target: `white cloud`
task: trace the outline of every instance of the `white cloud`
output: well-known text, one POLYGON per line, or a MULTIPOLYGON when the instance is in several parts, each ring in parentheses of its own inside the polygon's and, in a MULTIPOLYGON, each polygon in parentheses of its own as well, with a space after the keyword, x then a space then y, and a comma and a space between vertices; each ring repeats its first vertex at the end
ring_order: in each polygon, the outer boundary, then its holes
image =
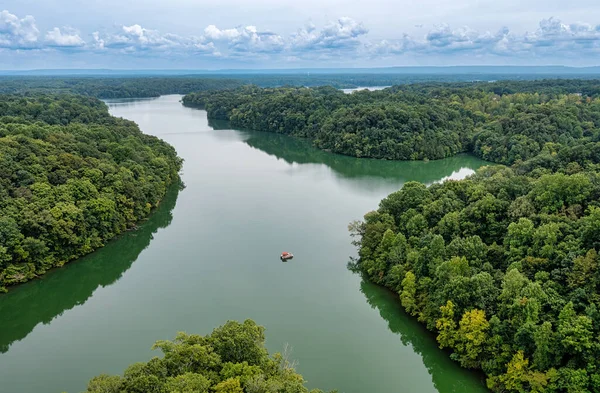
POLYGON ((98 36, 96 42, 102 43, 101 47, 110 48, 121 49, 132 52, 136 51, 155 50, 170 50, 187 46, 189 43, 189 39, 173 34, 162 34, 158 31, 144 28, 137 24, 129 26, 122 26, 120 31, 114 34, 103 37, 98 36))
POLYGON ((51 46, 62 47, 81 47, 85 45, 84 41, 79 35, 76 31, 69 28, 63 28, 63 32, 62 30, 56 27, 46 33, 45 39, 46 43, 51 46))
POLYGON ((522 44, 527 48, 531 48, 541 52, 556 52, 560 53, 565 51, 572 52, 579 52, 592 51, 596 53, 600 52, 600 25, 595 26, 585 23, 563 24, 558 18, 549 18, 541 21, 537 30, 532 33, 526 33, 522 40, 522 44))
POLYGON ((581 22, 567 24, 556 18, 543 19, 533 31, 522 33, 513 32, 506 27, 496 30, 480 30, 465 26, 456 28, 446 24, 439 24, 429 30, 418 24, 412 35, 400 32, 395 36, 376 41, 369 39, 369 31, 364 24, 349 17, 343 17, 326 24, 320 28, 310 23, 288 35, 266 30, 253 25, 241 25, 230 28, 219 28, 215 23, 199 29, 197 36, 166 33, 137 24, 125 25, 114 30, 92 32, 90 40, 86 43, 79 32, 71 28, 54 27, 41 36, 33 16, 19 17, 3 10, 0 14, 0 49, 4 50, 3 57, 15 50, 26 49, 43 49, 55 52, 76 50, 102 56, 116 56, 126 60, 128 56, 161 58, 176 61, 183 58, 206 59, 218 58, 225 62, 232 60, 244 60, 248 64, 269 62, 280 64, 304 62, 308 64, 331 62, 352 64, 361 58, 363 64, 368 61, 378 65, 383 59, 389 64, 405 55, 410 55, 406 59, 422 58, 435 60, 438 64, 448 59, 493 59, 503 57, 502 62, 517 59, 523 64, 536 57, 548 63, 552 59, 562 59, 561 63, 574 59, 573 63, 593 63, 600 60, 600 26, 581 22))
POLYGON ((506 37, 509 32, 505 27, 496 33, 484 32, 479 32, 466 26, 453 31, 448 25, 440 25, 427 33, 425 45, 430 47, 453 51, 468 50, 477 50, 492 47, 506 37))
POLYGON ((35 48, 37 44, 39 33, 33 16, 28 15, 21 19, 5 10, 0 12, 0 47, 4 48, 19 49, 28 49, 35 48))
POLYGON ((218 52, 215 46, 212 42, 207 42, 203 37, 184 37, 176 34, 166 33, 162 33, 156 30, 148 29, 136 24, 128 26, 122 26, 119 31, 111 34, 103 34, 96 32, 92 33, 93 41, 92 48, 102 51, 115 51, 124 54, 134 54, 152 56, 161 56, 165 53, 175 56, 178 55, 186 56, 202 54, 209 54, 217 56, 218 52))
POLYGON ((290 38, 290 45, 293 50, 306 52, 313 51, 317 51, 321 52, 330 50, 334 51, 347 50, 355 48, 361 45, 360 38, 368 33, 368 29, 361 23, 357 22, 351 18, 343 17, 335 21, 328 24, 320 31, 311 23, 300 29, 290 38))
POLYGON ((510 31, 505 27, 494 33, 488 31, 482 32, 472 29, 466 26, 456 29, 452 29, 448 24, 443 24, 435 27, 425 34, 424 38, 418 39, 406 34, 399 39, 395 40, 384 40, 373 46, 377 54, 400 54, 414 52, 412 53, 435 54, 454 53, 461 52, 477 54, 484 52, 497 53, 510 37, 510 31))
POLYGON ((214 25, 209 25, 204 31, 203 41, 207 42, 211 42, 224 52, 232 56, 242 56, 245 54, 261 54, 280 53, 285 47, 285 39, 278 34, 267 31, 261 31, 255 26, 238 27, 229 29, 220 29, 214 25))
POLYGON ((541 21, 538 28, 534 32, 521 34, 512 33, 506 26, 495 33, 488 31, 478 31, 465 26, 460 28, 454 29, 445 24, 437 26, 428 32, 421 38, 417 38, 404 34, 400 39, 383 40, 376 44, 370 46, 372 53, 378 55, 396 55, 408 53, 445 55, 461 53, 475 55, 516 56, 535 56, 542 57, 546 56, 563 57, 567 54, 571 54, 587 57, 600 55, 600 25, 594 26, 585 23, 563 24, 559 19, 549 18, 541 21))
POLYGON ((105 48, 105 43, 104 39, 101 38, 100 33, 96 31, 92 33, 92 36, 94 40, 93 47, 100 50, 105 48))
POLYGON ((238 29, 226 29, 222 30, 218 28, 214 25, 210 25, 204 29, 204 36, 209 40, 219 41, 222 40, 232 40, 238 38, 241 34, 238 29))

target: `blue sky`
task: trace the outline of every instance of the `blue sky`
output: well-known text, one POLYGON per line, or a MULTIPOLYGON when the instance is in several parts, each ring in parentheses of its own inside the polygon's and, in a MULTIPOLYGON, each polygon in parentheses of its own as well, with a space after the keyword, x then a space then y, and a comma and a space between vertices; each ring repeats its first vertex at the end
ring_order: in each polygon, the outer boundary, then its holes
POLYGON ((580 0, 573 2, 562 0, 371 0, 367 1, 323 0, 288 1, 284 0, 151 0, 3 0, 0 6, 0 69, 69 68, 113 68, 117 69, 196 68, 206 69, 235 68, 360 67, 406 65, 566 65, 577 66, 600 65, 600 3, 596 0, 580 0))

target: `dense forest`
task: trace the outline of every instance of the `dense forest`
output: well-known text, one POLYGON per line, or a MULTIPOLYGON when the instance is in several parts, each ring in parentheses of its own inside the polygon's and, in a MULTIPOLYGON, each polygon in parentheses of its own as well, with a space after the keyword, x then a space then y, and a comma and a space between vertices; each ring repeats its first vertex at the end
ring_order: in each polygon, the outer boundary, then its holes
POLYGON ((169 77, 0 77, 0 94, 17 94, 25 96, 39 94, 73 94, 90 96, 103 99, 118 98, 130 98, 153 97, 169 94, 186 94, 193 91, 231 89, 243 85, 241 81, 228 78, 169 77))
MULTIPOLYGON (((186 393, 309 393, 302 376, 294 371, 294 362, 289 359, 289 352, 277 353, 270 357, 264 345, 265 340, 264 329, 251 320, 247 320, 242 323, 230 321, 206 336, 179 333, 173 341, 165 340, 156 342, 152 348, 162 351, 163 358, 156 357, 145 363, 135 363, 128 367, 122 376, 100 375, 89 381, 87 392, 94 393, 146 393, 155 392, 186 393)), ((322 393, 322 390, 311 390, 310 393, 322 393)))
MULTIPOLYGON (((473 123, 471 149, 477 155, 498 163, 511 164, 484 167, 468 179, 429 186, 413 181, 381 201, 378 210, 365 215, 364 221, 351 223, 350 230, 359 249, 359 259, 350 265, 374 282, 398 292, 403 308, 437 334, 439 346, 452 350, 452 357, 464 367, 483 370, 488 377, 488 387, 496 392, 526 392, 567 393, 600 391, 600 296, 600 269, 598 255, 600 244, 600 138, 599 132, 600 107, 596 94, 565 94, 560 86, 549 87, 538 92, 511 92, 500 95, 491 91, 469 89, 446 94, 447 106, 475 120, 478 115, 482 119, 473 123)), ((594 83, 587 88, 594 92, 594 83)))
MULTIPOLYGON (((455 74, 433 73, 402 74, 384 73, 343 73, 339 74, 325 73, 248 74, 240 73, 214 73, 191 75, 134 75, 128 74, 108 76, 97 75, 47 76, 0 76, 0 94, 12 94, 29 95, 42 93, 47 94, 70 94, 85 95, 103 99, 154 97, 169 94, 187 94, 193 92, 233 89, 245 85, 254 85, 262 87, 278 87, 282 86, 311 87, 329 86, 340 89, 367 86, 383 86, 402 85, 412 89, 429 91, 434 89, 448 91, 449 87, 461 89, 466 86, 485 85, 488 81, 514 79, 515 73, 486 72, 488 73, 463 73, 455 74)), ((542 78, 578 77, 582 79, 552 80, 549 84, 563 92, 577 93, 588 86, 594 86, 585 80, 599 76, 596 74, 567 75, 558 73, 554 74, 525 73, 517 75, 523 80, 536 80, 542 78)), ((493 85, 512 91, 527 82, 513 82, 508 81, 493 85)), ((599 90, 597 82, 594 89, 599 90)))
POLYGON ((597 140, 600 123, 600 81, 563 80, 555 81, 544 80, 528 82, 462 83, 446 84, 430 83, 398 86, 380 91, 362 91, 346 94, 332 87, 306 88, 287 87, 268 89, 246 86, 231 90, 197 92, 186 95, 183 100, 184 105, 205 108, 210 118, 228 120, 236 127, 273 132, 310 138, 318 148, 351 156, 401 160, 441 159, 462 152, 471 152, 484 159, 500 163, 510 164, 534 157, 549 143, 573 146, 597 140))
POLYGON ((0 97, 0 290, 6 290, 7 286, 29 280, 103 246, 107 240, 132 227, 160 203, 170 185, 178 180, 178 174, 182 163, 171 146, 155 137, 142 134, 135 123, 110 116, 105 104, 94 98, 70 95, 25 97, 5 95, 0 97))
POLYGON ((496 81, 511 81, 517 78, 523 81, 546 79, 569 78, 577 78, 583 80, 598 78, 598 72, 576 74, 567 74, 559 71, 546 73, 538 73, 526 70, 517 73, 498 70, 489 70, 484 68, 478 72, 467 70, 455 72, 442 72, 438 69, 424 72, 411 72, 403 73, 385 72, 385 69, 374 69, 369 72, 359 70, 352 72, 329 73, 309 71, 305 73, 255 74, 234 73, 217 75, 204 75, 208 77, 226 77, 238 80, 245 84, 252 84, 262 87, 279 87, 283 86, 306 87, 316 87, 329 86, 341 89, 348 89, 367 86, 387 86, 428 83, 446 84, 451 83, 471 83, 479 81, 485 82, 496 81))

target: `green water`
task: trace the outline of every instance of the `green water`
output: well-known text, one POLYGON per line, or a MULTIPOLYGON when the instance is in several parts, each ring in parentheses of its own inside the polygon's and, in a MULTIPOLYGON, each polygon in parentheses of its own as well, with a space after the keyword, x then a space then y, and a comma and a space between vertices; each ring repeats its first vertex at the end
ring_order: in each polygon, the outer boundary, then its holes
POLYGON ((338 390, 342 393, 462 393, 485 392, 480 376, 460 368, 438 349, 432 336, 413 319, 402 313, 396 295, 366 282, 346 269, 346 263, 355 253, 346 230, 348 222, 377 207, 378 201, 410 179, 430 183, 449 177, 460 178, 484 163, 474 157, 460 156, 436 162, 391 162, 344 157, 316 150, 305 141, 272 134, 230 130, 225 123, 208 123, 205 112, 180 106, 177 95, 157 99, 110 103, 112 114, 136 121, 145 133, 157 135, 174 145, 185 161, 182 175, 185 189, 173 188, 156 213, 136 231, 129 232, 92 255, 0 296, 0 392, 78 392, 84 390, 88 379, 100 373, 120 373, 128 364, 149 359, 154 353, 149 349, 155 340, 172 338, 178 330, 204 334, 228 320, 250 318, 267 327, 267 346, 274 352, 289 343, 309 386, 338 390), (292 251, 296 258, 284 264, 278 258, 282 251, 292 251))

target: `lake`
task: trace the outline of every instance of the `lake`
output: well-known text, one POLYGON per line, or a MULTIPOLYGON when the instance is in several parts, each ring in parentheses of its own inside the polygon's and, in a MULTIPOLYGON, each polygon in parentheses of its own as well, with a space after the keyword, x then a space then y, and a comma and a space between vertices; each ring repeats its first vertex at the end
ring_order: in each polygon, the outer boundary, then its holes
POLYGON ((130 364, 159 354, 149 350, 155 340, 173 338, 178 331, 205 334, 228 320, 252 319, 265 326, 269 351, 279 351, 288 343, 309 388, 338 389, 340 393, 473 393, 486 392, 481 376, 461 368, 436 346, 435 337, 401 310, 397 295, 365 281, 345 268, 350 257, 357 255, 347 231, 347 223, 378 207, 379 200, 411 179, 429 184, 448 178, 462 178, 486 162, 464 154, 444 160, 425 162, 394 162, 339 156, 315 149, 307 141, 275 134, 232 130, 226 122, 208 122, 205 111, 186 108, 179 103, 181 96, 165 96, 155 99, 109 102, 111 114, 136 121, 144 133, 158 136, 173 145, 185 160, 182 175, 185 188, 173 187, 155 213, 149 219, 95 253, 0 296, 0 391, 14 393, 81 392, 90 378, 101 373, 120 374, 130 364), (284 264, 278 259, 282 251, 291 251, 296 258, 284 264))
POLYGON ((344 93, 348 94, 352 93, 356 91, 368 90, 369 91, 375 91, 382 90, 392 86, 370 86, 368 87, 361 87, 353 88, 341 89, 344 93))

